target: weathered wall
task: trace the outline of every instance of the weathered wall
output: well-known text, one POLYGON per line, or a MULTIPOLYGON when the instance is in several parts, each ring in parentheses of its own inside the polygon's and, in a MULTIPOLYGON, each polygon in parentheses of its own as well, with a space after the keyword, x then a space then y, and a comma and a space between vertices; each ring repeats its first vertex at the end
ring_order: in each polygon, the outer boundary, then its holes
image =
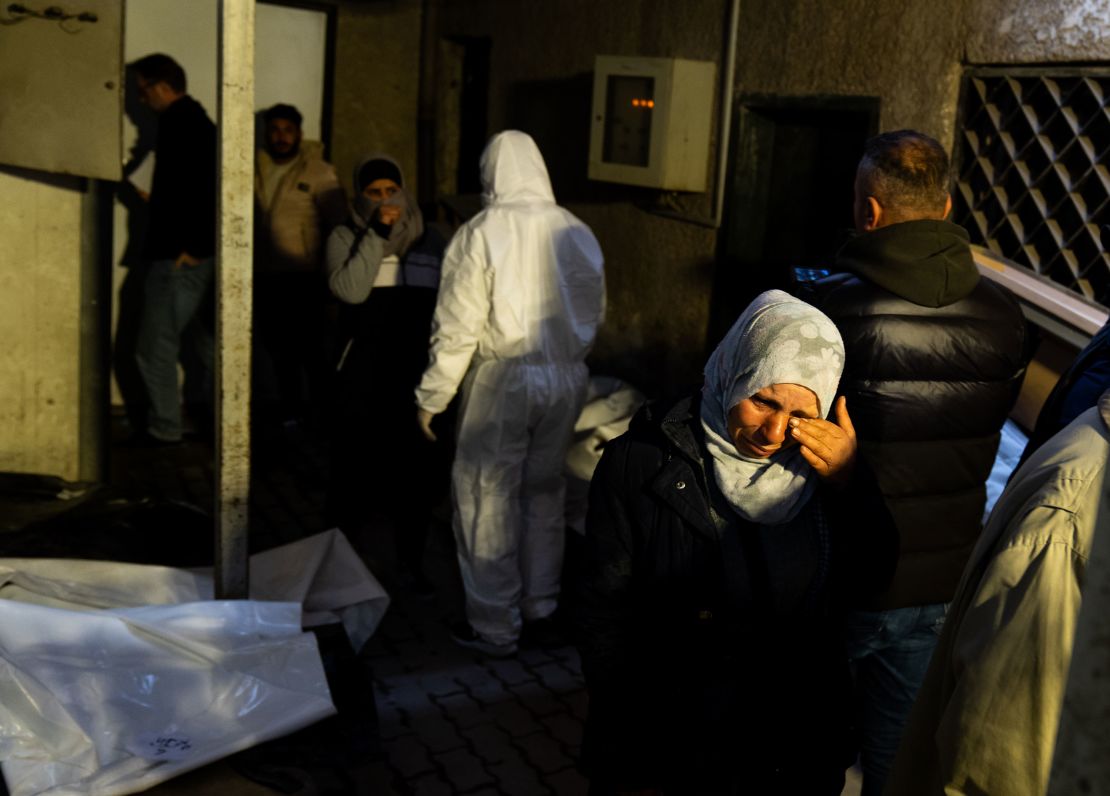
POLYGON ((0 292, 0 437, 0 471, 42 473, 76 481, 80 476, 80 385, 82 230, 81 225, 83 194, 79 180, 4 169, 0 174, 0 292))
POLYGON ((351 171, 361 155, 372 152, 387 152, 401 162, 409 185, 417 185, 416 128, 420 67, 421 0, 381 0, 373 3, 338 3, 332 147, 331 156, 343 183, 349 190, 351 171))
POLYGON ((879 4, 864 0, 744 0, 741 5, 741 46, 738 53, 737 84, 738 92, 791 95, 867 95, 881 98, 881 129, 910 128, 922 130, 949 146, 954 139, 960 78, 964 64, 1007 64, 1110 60, 1110 3, 1105 0, 970 0, 885 0, 879 4))
POLYGON ((740 45, 737 66, 737 90, 742 94, 879 96, 881 100, 881 129, 916 128, 946 142, 951 141, 960 71, 962 0, 939 0, 927 3, 916 0, 886 0, 876 3, 865 0, 791 0, 745 0, 741 4, 740 45))
POLYGON ((1110 2, 1105 0, 979 0, 968 8, 965 24, 967 29, 966 52, 969 63, 1033 63, 1063 61, 1110 61, 1110 2))

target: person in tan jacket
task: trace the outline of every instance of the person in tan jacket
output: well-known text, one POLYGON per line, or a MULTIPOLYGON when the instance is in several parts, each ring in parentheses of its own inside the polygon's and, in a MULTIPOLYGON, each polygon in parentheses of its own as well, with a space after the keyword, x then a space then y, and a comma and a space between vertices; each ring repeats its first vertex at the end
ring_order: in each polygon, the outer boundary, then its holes
POLYGON ((1110 530, 1110 485, 1107 480, 1110 455, 1110 390, 1097 403, 1041 447, 1017 471, 1000 498, 964 572, 924 682, 910 716, 885 792, 898 796, 1039 796, 1046 793, 1090 552, 1097 532, 1110 530))
POLYGON ((292 105, 278 104, 264 111, 264 148, 257 152, 255 175, 255 233, 256 393, 264 412, 263 419, 287 424, 303 418, 307 405, 322 395, 327 359, 325 302, 327 294, 322 265, 324 244, 331 229, 345 220, 348 205, 333 166, 323 160, 321 143, 303 140, 301 113, 292 105))

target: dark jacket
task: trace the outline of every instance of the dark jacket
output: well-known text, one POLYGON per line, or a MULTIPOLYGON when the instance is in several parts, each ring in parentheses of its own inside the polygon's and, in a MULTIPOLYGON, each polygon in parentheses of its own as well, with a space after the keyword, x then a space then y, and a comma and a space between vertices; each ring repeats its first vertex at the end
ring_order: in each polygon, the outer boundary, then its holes
POLYGON ((1018 468, 1041 446, 1086 410, 1096 405, 1100 397, 1110 386, 1110 322, 1106 322, 1062 375, 1042 406, 1032 433, 1018 463, 1018 468))
POLYGON ((738 778, 765 788, 749 792, 791 792, 790 783, 841 775, 853 758, 848 671, 838 637, 837 606, 885 587, 893 570, 898 542, 890 519, 865 525, 854 520, 858 509, 878 519, 885 511, 874 480, 863 466, 843 493, 822 488, 791 523, 761 528, 736 516, 716 487, 700 421, 698 399, 686 398, 668 408, 650 404, 638 413, 627 433, 608 444, 592 481, 582 570, 572 591, 579 645, 591 703, 583 750, 584 766, 601 793, 606 786, 663 787, 670 793, 732 793, 738 778))
POLYGON ((919 220, 893 225, 857 236, 841 249, 837 258, 838 273, 814 284, 814 295, 801 295, 829 315, 844 336, 846 364, 840 390, 846 397, 863 454, 876 474, 901 538, 901 555, 892 588, 870 608, 895 608, 949 601, 980 531, 986 496, 985 486, 999 443, 1000 431, 1017 397, 1027 361, 1025 320, 1015 299, 1007 290, 978 275, 963 228, 947 222, 919 220))
POLYGON ((199 103, 186 94, 174 102, 159 115, 155 154, 155 164, 149 203, 149 223, 144 252, 149 259, 174 259, 184 251, 196 258, 211 257, 215 251, 215 241, 217 190, 217 147, 216 128, 199 103))

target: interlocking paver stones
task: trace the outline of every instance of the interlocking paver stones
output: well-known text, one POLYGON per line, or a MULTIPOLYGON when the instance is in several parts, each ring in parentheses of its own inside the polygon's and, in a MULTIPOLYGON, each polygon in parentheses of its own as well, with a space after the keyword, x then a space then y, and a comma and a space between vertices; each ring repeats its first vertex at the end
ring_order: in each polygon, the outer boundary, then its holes
POLYGON ((437 760, 442 767, 446 778, 457 791, 469 791, 480 786, 493 784, 495 778, 484 768, 483 761, 470 751, 466 749, 459 749, 439 756, 437 760))
POLYGON ((494 717, 495 723, 515 737, 521 737, 543 729, 530 712, 518 703, 514 702, 502 702, 490 705, 488 709, 494 717))
POLYGON ((391 766, 406 780, 434 770, 434 766, 427 747, 414 735, 406 735, 387 742, 386 747, 387 758, 391 766))
POLYGON ((480 666, 471 664, 459 668, 455 673, 454 678, 459 682, 468 687, 482 685, 488 683, 492 679, 489 672, 480 666))
POLYGON ((454 724, 463 731, 478 724, 493 722, 494 718, 490 712, 480 703, 464 692, 443 697, 436 697, 435 701, 454 724))
POLYGON ((490 771, 497 779, 500 787, 503 792, 512 796, 549 796, 552 791, 543 784, 535 769, 519 758, 507 760, 501 764, 490 766, 490 771))
POLYGON ((383 741, 414 732, 406 723, 403 713, 393 705, 384 701, 379 694, 376 700, 379 722, 379 734, 383 741))
POLYGON ((580 673, 581 669, 580 657, 576 648, 568 646, 556 649, 551 651, 552 656, 562 661, 567 666, 576 673, 580 673))
POLYGON ((557 741, 542 733, 536 733, 525 737, 516 739, 515 743, 523 750, 529 762, 543 773, 551 773, 572 766, 574 762, 565 753, 561 744, 557 741))
POLYGON ((518 660, 523 664, 530 667, 541 665, 553 661, 552 656, 547 652, 541 649, 521 649, 518 653, 518 660))
POLYGON ((420 676, 417 681, 420 687, 428 694, 432 696, 445 696, 463 692, 463 686, 454 678, 450 672, 439 672, 432 675, 420 676))
POLYGON ((585 684, 581 675, 571 671, 564 666, 557 663, 535 667, 532 670, 538 678, 546 687, 559 694, 567 694, 582 690, 585 684))
POLYGON ((512 659, 496 660, 491 659, 485 663, 485 667, 489 670, 500 680, 509 685, 515 685, 534 680, 533 674, 529 671, 517 660, 512 659))
POLYGON ((508 758, 516 755, 516 750, 512 748, 509 734, 499 727, 492 724, 482 724, 465 731, 465 736, 474 751, 488 763, 500 763, 508 758))
POLYGON ((589 789, 589 783, 576 769, 568 769, 548 776, 545 783, 559 796, 587 796, 589 789))
POLYGON ((569 713, 562 713, 542 718, 541 722, 548 730, 551 736, 568 747, 576 747, 581 743, 584 726, 583 722, 569 713))
POLYGON ((410 720, 410 725, 430 751, 436 753, 443 752, 459 748, 464 746, 464 741, 453 724, 437 713, 437 715, 420 717, 410 720))
POLYGON ((515 686, 510 686, 509 690, 513 692, 524 706, 532 713, 541 717, 567 711, 567 706, 554 694, 539 683, 532 682, 515 686))
POLYGON ((428 775, 421 778, 410 784, 413 796, 453 796, 457 791, 455 788, 435 775, 428 775))
POLYGON ((470 678, 466 683, 467 692, 474 698, 484 704, 489 705, 500 703, 514 698, 514 696, 501 681, 493 677, 485 669, 475 669, 482 674, 482 678, 470 678))
POLYGON ((428 695, 415 683, 402 680, 394 688, 382 688, 383 704, 391 705, 404 712, 407 717, 411 718, 423 716, 438 715, 439 711, 434 705, 428 695))

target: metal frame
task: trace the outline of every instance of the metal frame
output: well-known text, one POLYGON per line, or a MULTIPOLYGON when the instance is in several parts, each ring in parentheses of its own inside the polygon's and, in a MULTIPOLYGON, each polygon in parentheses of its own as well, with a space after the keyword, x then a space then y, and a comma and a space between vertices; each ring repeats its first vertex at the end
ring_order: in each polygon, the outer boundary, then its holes
MULTIPOLYGON (((1091 333, 1089 318, 1099 316, 1105 319, 1106 311, 1098 304, 1029 267, 990 251, 989 259, 994 265, 1003 264, 1001 272, 997 267, 985 267, 982 258, 988 254, 985 248, 975 255, 981 271, 988 277, 1005 284, 1018 294, 1030 320, 1057 335, 1081 345, 1091 333)), ((956 118, 951 145, 953 156, 953 193, 959 192, 959 182, 968 165, 962 156, 966 150, 964 135, 967 127, 968 95, 974 79, 1022 78, 1059 79, 1110 78, 1110 64, 1024 64, 1020 66, 994 65, 966 66, 961 77, 956 118)), ((1051 212, 1043 211, 1042 224, 1056 217, 1057 207, 1051 212)), ((1066 250, 1074 241, 1074 234, 1061 247, 1066 250)), ((1023 247, 1031 245, 1031 236, 1020 241, 1023 247)), ((968 231, 974 236, 981 233, 977 227, 968 231)), ((1046 267, 1053 264, 1054 257, 1045 261, 1046 267)), ((1073 183, 1065 189, 1072 194, 1073 183)), ((967 204, 967 200, 959 196, 962 203, 967 204)), ((1088 272, 1082 270, 1077 278, 1088 272)))

